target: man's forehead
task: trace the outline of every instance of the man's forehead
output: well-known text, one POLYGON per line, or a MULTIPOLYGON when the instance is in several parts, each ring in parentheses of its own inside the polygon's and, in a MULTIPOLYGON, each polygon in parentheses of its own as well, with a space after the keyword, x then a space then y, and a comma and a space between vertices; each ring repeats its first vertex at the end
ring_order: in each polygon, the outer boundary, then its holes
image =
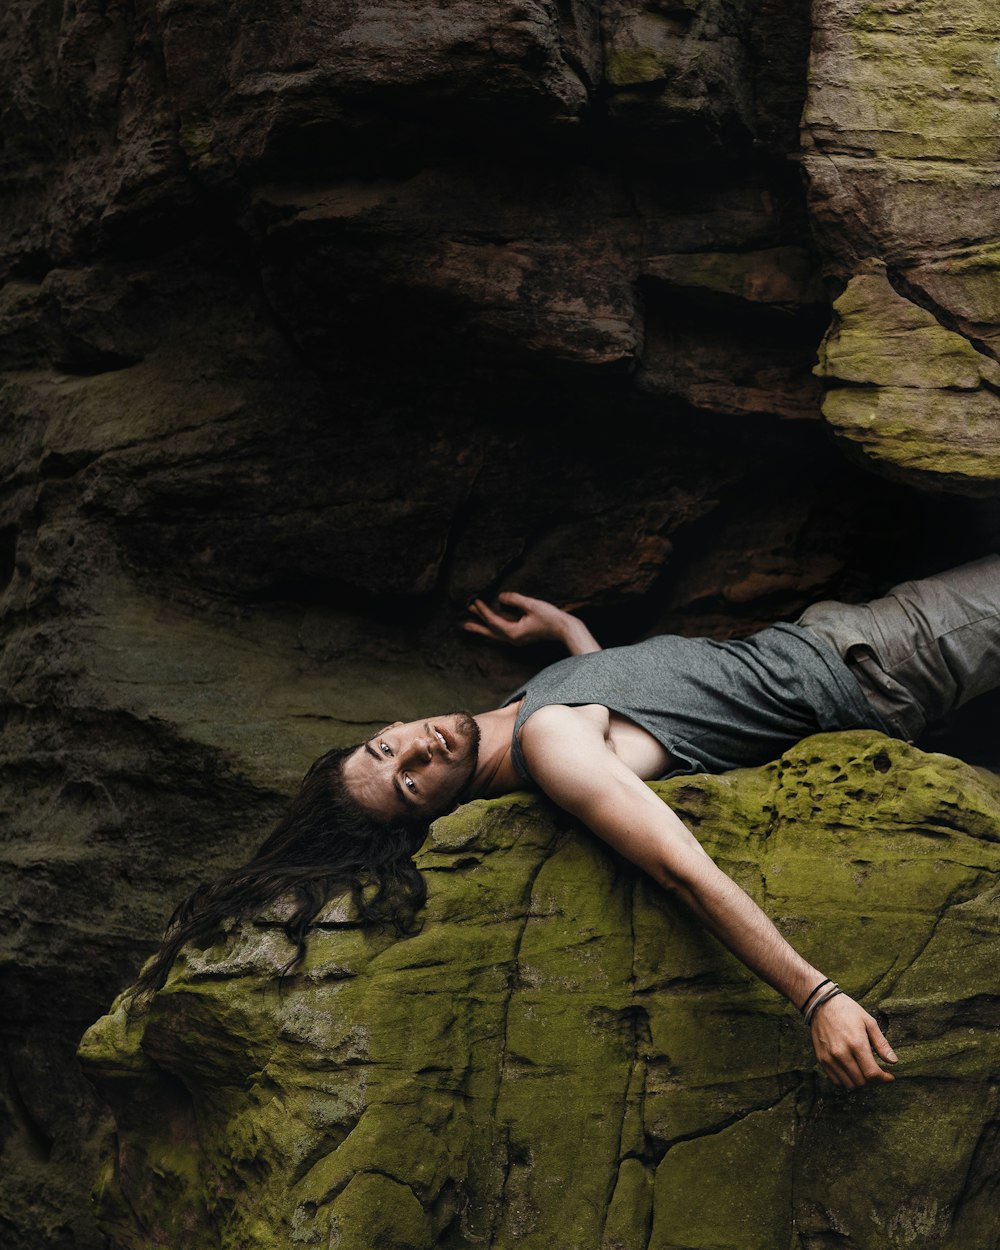
POLYGON ((341 768, 341 776, 354 802, 378 815, 385 815, 388 810, 404 810, 404 803, 396 791, 391 770, 380 765, 381 761, 370 753, 371 739, 367 739, 346 757, 341 768))
POLYGON ((383 771, 377 767, 378 761, 369 754, 367 741, 358 746, 344 761, 341 775, 354 799, 362 803, 385 793, 388 778, 383 771))

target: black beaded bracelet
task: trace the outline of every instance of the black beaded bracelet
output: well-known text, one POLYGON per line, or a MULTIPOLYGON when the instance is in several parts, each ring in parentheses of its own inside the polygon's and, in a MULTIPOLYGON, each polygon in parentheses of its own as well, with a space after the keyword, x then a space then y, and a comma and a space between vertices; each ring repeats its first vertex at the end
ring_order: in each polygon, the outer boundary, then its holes
POLYGON ((817 985, 809 994, 799 1008, 800 1012, 804 1014, 809 1003, 819 991, 826 985, 834 983, 827 977, 817 985))

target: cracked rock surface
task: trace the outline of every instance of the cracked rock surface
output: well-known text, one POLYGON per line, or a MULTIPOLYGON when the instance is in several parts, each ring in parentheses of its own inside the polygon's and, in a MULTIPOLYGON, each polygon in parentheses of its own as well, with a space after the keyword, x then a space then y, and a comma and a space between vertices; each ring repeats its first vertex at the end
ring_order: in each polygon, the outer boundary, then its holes
POLYGON ((129 1019, 119 1004, 83 1040, 84 1067, 115 1110, 117 1128, 99 1188, 99 1211, 116 1248, 302 1245, 514 1248, 759 1247, 768 1246, 978 1250, 995 1245, 1000 997, 996 988, 1000 783, 954 760, 860 731, 810 738, 767 768, 656 784, 719 861, 770 913, 803 952, 882 1016, 900 1060, 895 1084, 848 1096, 816 1072, 801 1020, 653 886, 556 809, 523 795, 469 805, 435 824, 418 858, 431 888, 422 930, 416 937, 363 936, 341 904, 330 905, 301 970, 276 983, 289 951, 274 914, 235 928, 213 948, 188 952, 148 1010, 129 1019))

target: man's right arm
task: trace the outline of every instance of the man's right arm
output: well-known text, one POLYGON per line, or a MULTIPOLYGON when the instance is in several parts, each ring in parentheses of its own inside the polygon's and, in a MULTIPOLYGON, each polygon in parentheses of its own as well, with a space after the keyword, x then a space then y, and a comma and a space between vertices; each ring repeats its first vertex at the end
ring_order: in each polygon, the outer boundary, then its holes
MULTIPOLYGON (((682 821, 611 751, 596 724, 569 707, 551 706, 536 711, 525 723, 519 735, 527 766, 535 782, 555 801, 683 901, 744 964, 798 1007, 824 975, 795 951, 754 901, 714 863, 682 821)), ((875 1062, 873 1050, 890 1063, 896 1058, 874 1019, 847 995, 840 995, 822 1004, 813 1020, 811 1034, 816 1056, 833 1081, 848 1088, 894 1079, 875 1062)))

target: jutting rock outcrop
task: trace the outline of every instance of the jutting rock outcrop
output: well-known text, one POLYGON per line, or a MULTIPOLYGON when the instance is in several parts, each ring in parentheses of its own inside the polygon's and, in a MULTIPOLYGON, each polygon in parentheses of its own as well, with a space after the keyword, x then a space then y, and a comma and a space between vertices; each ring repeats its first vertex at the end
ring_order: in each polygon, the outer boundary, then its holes
POLYGON ((829 270, 849 285, 837 304, 818 370, 826 381, 823 415, 838 434, 856 445, 868 461, 882 471, 973 493, 994 490, 1000 456, 1000 372, 1000 138, 998 134, 1000 15, 995 7, 972 1, 881 4, 848 1, 815 5, 808 92, 803 119, 803 160, 808 177, 810 213, 823 244, 829 270))
POLYGON ((977 348, 963 335, 946 327, 930 311, 896 293, 882 264, 873 263, 866 272, 855 275, 833 306, 835 319, 823 343, 818 369, 831 383, 823 405, 825 418, 885 471, 914 471, 949 488, 972 489, 990 485, 1000 457, 1000 362, 977 348), (914 350, 901 355, 897 349, 900 338, 909 340, 914 350))
POLYGON ((771 766, 717 777, 680 778, 656 785, 723 866, 759 900, 805 953, 880 1014, 900 1058, 897 1083, 851 1096, 816 1073, 802 1021, 650 883, 558 810, 526 795, 471 804, 435 824, 418 858, 431 890, 420 933, 404 939, 363 933, 342 905, 330 905, 301 969, 279 981, 290 952, 276 913, 236 927, 206 952, 187 951, 165 989, 131 1018, 120 1003, 85 1036, 81 1057, 117 1115, 117 1137, 99 1187, 99 1212, 116 1248, 317 1246, 460 1247, 633 1250, 637 1247, 875 1247, 976 1250, 999 1244, 995 1207, 1000 1000, 996 992, 1000 782, 957 762, 866 732, 810 737, 771 766))

